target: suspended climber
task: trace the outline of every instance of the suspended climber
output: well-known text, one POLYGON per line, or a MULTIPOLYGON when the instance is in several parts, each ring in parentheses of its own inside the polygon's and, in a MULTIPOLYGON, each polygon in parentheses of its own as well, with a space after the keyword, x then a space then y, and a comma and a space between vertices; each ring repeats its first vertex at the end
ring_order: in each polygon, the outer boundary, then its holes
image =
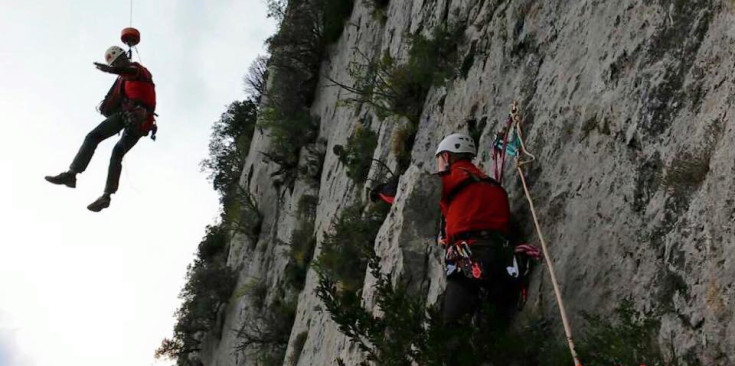
MULTIPOLYGON (((155 140, 156 127, 155 122, 156 94, 152 76, 149 70, 139 63, 131 61, 131 49, 127 53, 119 46, 110 46, 105 53, 105 64, 94 62, 95 66, 99 71, 119 75, 98 108, 99 112, 106 118, 86 136, 80 148, 67 171, 54 176, 45 176, 46 180, 54 184, 63 185, 72 188, 76 188, 76 175, 85 171, 99 143, 123 131, 122 135, 112 150, 104 193, 86 208, 96 213, 110 206, 111 195, 117 192, 122 168, 123 157, 137 143, 140 138, 148 135, 152 131, 151 138, 155 140)), ((140 39, 140 33, 132 27, 123 30, 122 41, 130 47, 136 46, 140 39)))

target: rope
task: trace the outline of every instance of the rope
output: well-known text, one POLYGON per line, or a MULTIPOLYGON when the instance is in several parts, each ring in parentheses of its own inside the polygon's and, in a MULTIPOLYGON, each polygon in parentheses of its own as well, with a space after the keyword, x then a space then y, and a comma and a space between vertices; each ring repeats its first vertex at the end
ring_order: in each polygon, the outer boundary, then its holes
POLYGON ((532 215, 537 234, 541 244, 546 264, 548 268, 557 302, 561 316, 564 329, 567 340, 572 357, 576 366, 581 366, 575 347, 572 336, 572 332, 563 302, 560 288, 557 281, 552 261, 538 221, 534 205, 527 186, 523 172, 522 167, 534 161, 535 157, 526 150, 521 132, 520 123, 520 118, 518 114, 517 104, 514 100, 512 116, 514 123, 521 145, 521 150, 516 157, 517 161, 517 168, 532 215), (521 153, 529 157, 526 161, 521 159, 521 153))
POLYGON ((517 162, 517 167, 521 167, 532 162, 536 160, 535 156, 526 150, 521 127, 520 123, 516 123, 515 128, 517 133, 521 148, 517 156, 516 164, 517 162), (527 160, 521 160, 521 154, 528 156, 527 160))
POLYGON ((129 21, 130 25, 128 26, 132 27, 133 17, 133 0, 130 0, 130 12, 129 21))
POLYGON ((139 53, 137 46, 134 47, 134 48, 137 56, 141 64, 142 63, 143 63, 142 59, 139 53))
POLYGON ((123 168, 123 171, 126 183, 137 195, 141 195, 141 192, 134 184, 130 174, 128 173, 127 164, 122 164, 123 168))
POLYGON ((557 282, 553 265, 551 261, 547 246, 543 237, 537 218, 532 199, 530 196, 522 170, 520 165, 517 168, 520 176, 526 197, 529 203, 537 233, 538 236, 541 243, 544 256, 550 275, 556 298, 559 307, 566 336, 572 357, 576 366, 580 366, 581 364, 578 358, 572 337, 571 328, 568 321, 564 305, 562 299, 559 286, 557 282))

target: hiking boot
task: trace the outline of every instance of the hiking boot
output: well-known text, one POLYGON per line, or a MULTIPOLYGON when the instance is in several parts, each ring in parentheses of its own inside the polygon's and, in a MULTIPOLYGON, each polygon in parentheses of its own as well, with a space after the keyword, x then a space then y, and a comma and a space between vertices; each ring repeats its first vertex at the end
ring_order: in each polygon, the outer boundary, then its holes
POLYGON ((76 188, 76 173, 70 171, 66 171, 55 176, 46 176, 45 178, 48 182, 59 185, 64 185, 71 188, 76 188))
POLYGON ((105 193, 92 203, 86 207, 90 210, 94 212, 98 212, 105 208, 109 207, 111 200, 111 198, 109 194, 105 193))

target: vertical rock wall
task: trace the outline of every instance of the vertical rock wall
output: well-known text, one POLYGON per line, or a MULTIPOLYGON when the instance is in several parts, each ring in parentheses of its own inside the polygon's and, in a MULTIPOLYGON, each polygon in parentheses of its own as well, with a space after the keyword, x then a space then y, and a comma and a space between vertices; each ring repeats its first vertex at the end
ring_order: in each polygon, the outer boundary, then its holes
MULTIPOLYGON (((392 132, 404 121, 393 117, 380 121, 367 109, 338 102, 348 95, 326 78, 349 83, 348 64, 359 59, 357 50, 368 55, 386 52, 400 59, 406 57, 409 33, 428 34, 441 23, 466 26, 457 78, 431 90, 424 106, 410 168, 401 178, 398 197, 375 242, 376 251, 382 256, 384 267, 434 302, 443 289, 443 271, 433 239, 437 218, 438 182, 428 174, 433 167, 433 148, 444 135, 481 126, 480 161, 490 171, 492 138, 506 117, 511 100, 520 101, 528 147, 538 159, 527 174, 572 319, 577 324, 579 312, 609 313, 622 298, 632 298, 638 310, 660 317, 659 343, 685 364, 735 365, 735 236, 735 154, 729 145, 735 136, 728 114, 733 112, 735 17, 731 1, 630 0, 606 1, 391 0, 383 23, 362 0, 358 0, 343 34, 327 53, 312 112, 321 118, 320 136, 328 143, 319 186, 300 180, 292 191, 275 188, 270 174, 276 169, 258 152, 268 150, 268 137, 257 131, 240 183, 255 195, 265 221, 257 244, 239 236, 232 243, 229 264, 240 269, 239 288, 256 278, 266 280, 269 296, 276 296, 287 261, 283 251, 296 226, 295 206, 303 194, 318 194, 316 229, 319 240, 341 209, 364 196, 364 189, 353 184, 332 152, 333 145, 344 144, 358 124, 367 122, 381 136, 374 156, 396 166, 391 147, 392 132)), ((311 270, 299 299, 285 364, 333 365, 337 355, 352 363, 361 357, 331 321, 315 294, 316 276, 311 270)), ((208 337, 203 355, 205 366, 257 364, 256 360, 234 352, 235 331, 253 310, 251 295, 238 293, 221 313, 221 331, 208 337)), ((550 284, 543 268, 534 274, 531 297, 525 311, 557 317, 550 284)), ((528 220, 528 211, 518 180, 509 169, 505 180, 517 215, 528 220)), ((363 292, 366 304, 371 305, 370 277, 363 292)))

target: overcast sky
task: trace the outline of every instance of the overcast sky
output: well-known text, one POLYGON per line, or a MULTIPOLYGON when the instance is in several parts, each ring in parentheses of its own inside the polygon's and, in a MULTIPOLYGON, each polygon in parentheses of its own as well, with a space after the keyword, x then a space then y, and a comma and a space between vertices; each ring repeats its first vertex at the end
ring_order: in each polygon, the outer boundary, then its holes
POLYGON ((264 50, 263 41, 275 31, 272 21, 266 18, 265 0, 136 0, 133 23, 143 34, 139 47, 142 63, 152 71, 158 94, 159 141, 141 140, 125 158, 119 193, 113 196, 111 207, 95 215, 85 207, 102 193, 111 150, 118 136, 101 144, 87 171, 78 177, 76 190, 46 183, 42 177, 66 170, 86 134, 102 120, 95 108, 115 78, 94 69, 92 61, 102 62, 105 48, 119 43, 119 32, 129 22, 129 0, 0 0, 0 137, 0 366, 116 366, 156 365, 152 354, 164 337, 170 337, 186 270, 205 228, 217 217, 218 200, 198 163, 206 157, 210 128, 231 101, 244 99, 242 78, 252 60, 264 50))

